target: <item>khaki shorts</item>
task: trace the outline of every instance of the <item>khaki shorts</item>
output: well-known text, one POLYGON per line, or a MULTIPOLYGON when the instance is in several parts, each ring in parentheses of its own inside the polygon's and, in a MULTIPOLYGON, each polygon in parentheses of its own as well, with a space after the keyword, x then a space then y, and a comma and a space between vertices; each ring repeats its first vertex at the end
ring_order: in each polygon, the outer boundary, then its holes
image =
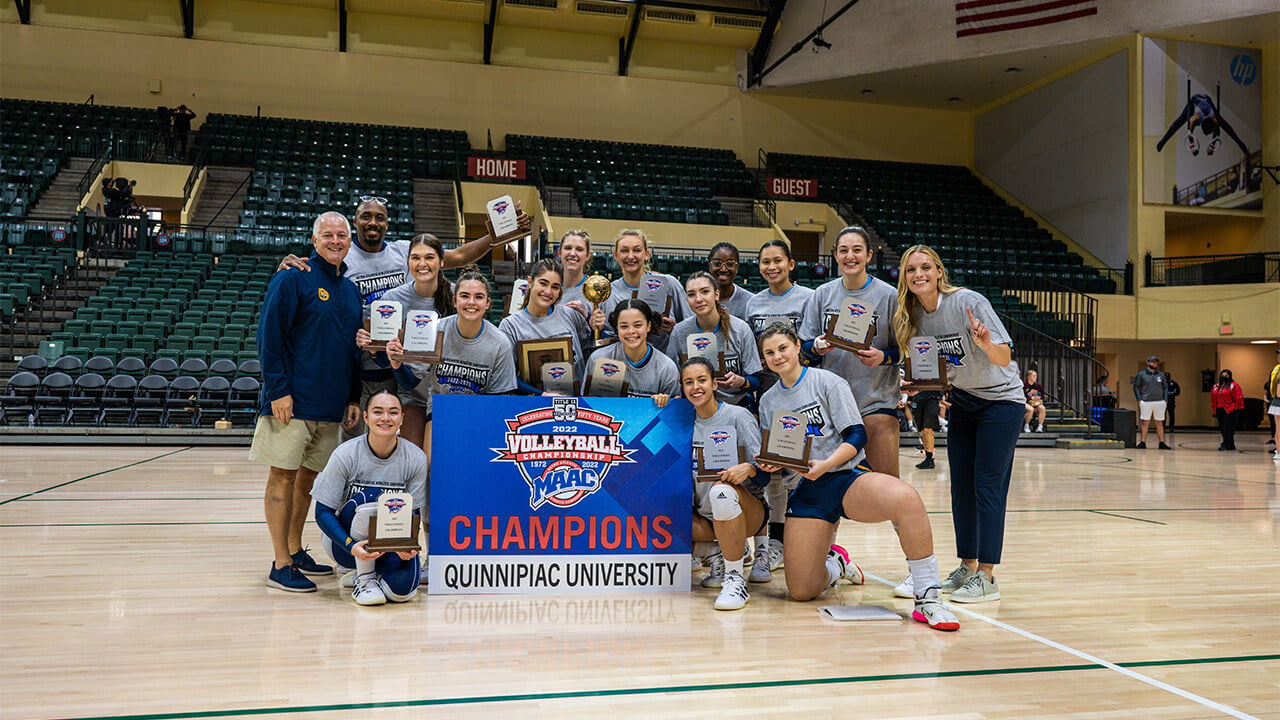
POLYGON ((248 460, 287 470, 295 470, 302 466, 317 472, 324 469, 330 456, 340 442, 340 423, 309 421, 294 419, 285 425, 270 415, 259 416, 254 433, 248 460))
POLYGON ((1154 420, 1160 423, 1164 421, 1167 409, 1167 401, 1140 401, 1140 420, 1154 420))

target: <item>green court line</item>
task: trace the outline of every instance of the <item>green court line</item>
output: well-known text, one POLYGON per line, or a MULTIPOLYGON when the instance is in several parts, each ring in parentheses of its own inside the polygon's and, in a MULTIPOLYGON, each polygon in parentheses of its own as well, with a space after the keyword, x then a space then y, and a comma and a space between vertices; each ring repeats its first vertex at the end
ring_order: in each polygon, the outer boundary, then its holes
MULTIPOLYGON (((299 713, 461 705, 603 697, 635 696, 644 695, 827 685, 885 681, 1027 674, 1105 669, 1104 665, 1089 664, 894 674, 747 682, 573 691, 354 703, 268 708, 247 708, 241 709, 68 718, 63 720, 177 720, 184 718, 237 717, 299 713)), ((1280 654, 1116 663, 1122 667, 1154 667, 1280 660, 1280 654)))
POLYGON ((1090 513, 1142 522, 1160 525, 1167 525, 1167 523, 1158 521, 1134 517, 1110 512, 1106 512, 1099 510, 1088 510, 1090 513))
POLYGON ((0 505, 16 502, 26 498, 63 487, 77 482, 124 469, 136 466, 173 455, 191 449, 189 446, 168 453, 84 476, 9 499, 0 501, 0 505))

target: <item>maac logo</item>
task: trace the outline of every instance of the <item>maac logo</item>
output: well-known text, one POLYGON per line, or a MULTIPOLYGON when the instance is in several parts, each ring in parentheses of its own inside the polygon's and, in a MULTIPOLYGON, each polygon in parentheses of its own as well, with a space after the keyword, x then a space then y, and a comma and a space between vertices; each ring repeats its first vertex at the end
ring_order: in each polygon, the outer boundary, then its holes
POLYGON ((510 204, 504 200, 496 202, 493 206, 494 211, 498 213, 499 215, 503 214, 510 208, 510 204))
POLYGON ((395 314, 396 310, 395 306, 383 304, 376 307, 375 310, 384 320, 390 318, 395 314))
POLYGON ((847 308, 851 316, 855 318, 859 318, 866 314, 867 308, 861 304, 853 303, 848 306, 847 308))
POLYGON ((535 510, 547 503, 562 508, 573 506, 602 487, 603 482, 613 464, 635 462, 629 456, 636 451, 624 447, 618 434, 623 424, 610 415, 577 405, 577 398, 556 398, 553 406, 529 411, 507 420, 506 448, 492 448, 497 455, 495 461, 515 463, 530 490, 530 508, 535 510), (561 418, 572 415, 574 424, 572 433, 555 426, 566 421, 561 418))
POLYGON ((708 437, 717 446, 722 445, 731 438, 729 432, 722 430, 718 430, 712 432, 708 437))
POLYGON ((788 431, 797 427, 801 423, 800 419, 790 415, 784 415, 780 418, 780 422, 784 431, 788 431))
POLYGON ((706 350, 711 344, 711 340, 706 337, 698 337, 693 339, 693 346, 699 351, 706 350))
POLYGON ((318 288, 317 294, 320 301, 326 301, 329 299, 329 295, 328 291, 324 288, 318 288))
POLYGON ((602 373, 607 377, 611 377, 620 371, 620 366, 611 362, 602 362, 599 367, 602 373))
POLYGON ((385 506, 391 514, 397 513, 403 509, 407 504, 400 498, 392 498, 385 501, 385 506))
POLYGON ((915 343, 914 348, 919 355, 923 357, 932 349, 932 344, 928 341, 920 340, 915 343))
POLYGON ((433 318, 429 315, 419 315, 411 317, 416 327, 421 328, 427 327, 433 322, 433 318))
POLYGON ((548 370, 548 374, 553 380, 557 380, 564 376, 567 371, 565 368, 556 366, 558 367, 553 367, 548 370))
POLYGON ((662 280, 657 278, 650 278, 645 280, 646 287, 649 291, 653 291, 655 292, 662 288, 663 284, 662 280))

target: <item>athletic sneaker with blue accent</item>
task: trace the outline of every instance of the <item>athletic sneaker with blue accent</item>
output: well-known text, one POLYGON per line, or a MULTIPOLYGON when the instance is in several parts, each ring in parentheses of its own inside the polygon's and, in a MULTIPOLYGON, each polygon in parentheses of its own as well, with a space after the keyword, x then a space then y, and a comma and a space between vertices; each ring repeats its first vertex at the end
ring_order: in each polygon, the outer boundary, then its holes
POLYGON ((929 588, 923 597, 916 597, 912 617, 916 621, 926 623, 932 628, 943 631, 954 631, 959 629, 959 623, 956 617, 941 601, 937 588, 929 588))
POLYGON ((865 576, 859 566, 852 561, 847 551, 841 546, 834 544, 830 546, 828 557, 835 557, 840 567, 840 576, 837 580, 845 580, 851 584, 856 585, 863 585, 865 582, 865 576))
POLYGON ((950 594, 952 602, 963 603, 978 603, 999 600, 1000 596, 999 588, 995 581, 984 571, 979 571, 973 575, 959 588, 950 594))
POLYGON ((953 570, 941 583, 941 593, 950 593, 956 591, 966 583, 975 573, 963 563, 953 570))
POLYGON ((302 593, 315 592, 317 588, 316 584, 304 576, 293 564, 283 568, 276 568, 273 563, 266 584, 270 587, 290 592, 302 593))
POLYGON ((717 588, 722 587, 725 574, 725 562, 721 552, 718 549, 714 554, 702 560, 709 569, 709 573, 701 580, 701 586, 705 588, 717 588))
POLYGON ((333 574, 333 566, 324 565, 316 562, 308 553, 308 548, 303 548, 291 556, 294 565, 303 575, 319 576, 333 574))
POLYGON ((769 552, 765 551, 761 551, 756 553, 753 563, 748 576, 748 581, 754 583, 766 583, 771 581, 772 577, 770 566, 769 552))

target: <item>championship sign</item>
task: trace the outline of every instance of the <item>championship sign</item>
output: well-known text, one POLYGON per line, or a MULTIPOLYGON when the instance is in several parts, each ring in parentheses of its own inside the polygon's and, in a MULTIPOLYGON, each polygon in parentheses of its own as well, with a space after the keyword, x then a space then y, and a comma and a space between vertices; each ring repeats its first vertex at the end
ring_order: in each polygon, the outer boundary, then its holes
POLYGON ((690 404, 676 399, 662 409, 646 398, 467 396, 440 395, 433 400, 433 446, 451 449, 433 457, 430 511, 430 594, 557 593, 687 591, 689 587, 692 521, 691 445, 693 414, 690 404))

